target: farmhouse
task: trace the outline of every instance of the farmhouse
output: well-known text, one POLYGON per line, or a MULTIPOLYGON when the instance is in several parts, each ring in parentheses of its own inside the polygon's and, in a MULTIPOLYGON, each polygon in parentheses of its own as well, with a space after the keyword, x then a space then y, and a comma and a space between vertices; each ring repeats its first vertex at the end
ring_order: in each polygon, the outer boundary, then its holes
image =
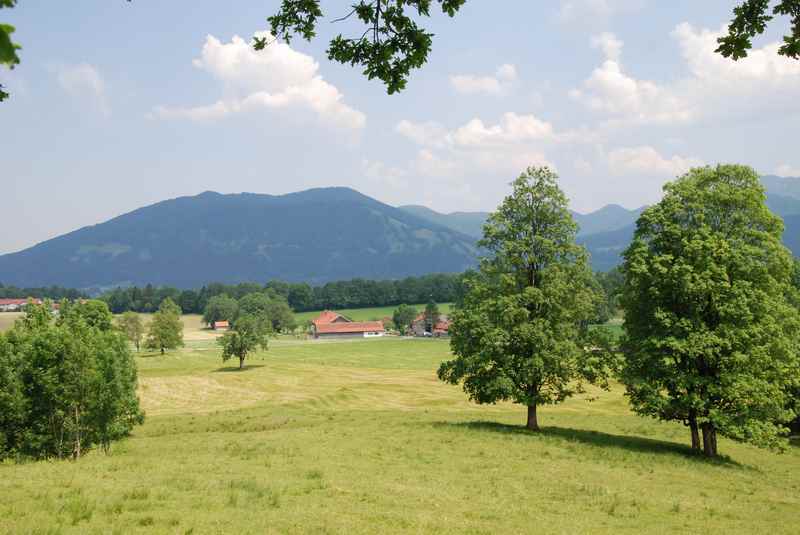
POLYGON ((24 307, 30 301, 36 304, 40 304, 43 302, 39 299, 24 299, 15 298, 11 299, 0 299, 0 312, 13 312, 22 310, 24 307))
POLYGON ((212 322, 212 330, 228 330, 230 326, 228 321, 224 320, 220 320, 212 322))
POLYGON ((386 333, 382 321, 354 322, 343 316, 337 313, 325 310, 317 318, 312 321, 312 333, 315 338, 354 338, 382 336, 386 333))
POLYGON ((421 313, 414 320, 411 325, 411 331, 414 336, 447 336, 449 332, 450 322, 449 318, 445 315, 440 315, 436 323, 430 332, 427 328, 425 314, 421 313))

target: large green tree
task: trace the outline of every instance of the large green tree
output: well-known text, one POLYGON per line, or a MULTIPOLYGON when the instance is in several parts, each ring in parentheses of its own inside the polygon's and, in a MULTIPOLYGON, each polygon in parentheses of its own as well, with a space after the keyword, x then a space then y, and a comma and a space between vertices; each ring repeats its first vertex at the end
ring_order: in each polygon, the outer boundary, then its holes
POLYGON ((800 316, 792 303, 796 291, 791 284, 793 259, 781 242, 783 222, 768 210, 758 175, 747 166, 723 165, 696 169, 666 186, 662 201, 645 211, 639 218, 634 238, 624 255, 622 304, 625 311, 625 362, 622 375, 633 410, 642 415, 683 422, 691 429, 692 447, 699 450, 701 431, 704 451, 707 456, 717 456, 717 433, 761 446, 777 446, 784 429, 780 422, 790 421, 790 388, 800 379, 800 316))
POLYGON ((211 326, 218 321, 233 321, 237 315, 239 306, 238 302, 226 294, 215 296, 208 300, 203 313, 203 322, 207 325, 211 326))
POLYGON ((175 349, 184 345, 183 338, 183 324, 181 320, 181 310, 175 302, 168 298, 161 303, 158 311, 154 313, 148 328, 147 338, 145 342, 145 347, 154 350, 160 350, 162 356, 167 349, 175 349))
POLYGON ((528 407, 527 428, 538 431, 537 408, 541 405, 559 403, 581 390, 584 378, 603 384, 605 376, 602 367, 601 346, 588 340, 591 335, 588 325, 598 299, 590 284, 592 277, 585 250, 575 243, 577 228, 568 209, 568 200, 557 184, 557 175, 547 168, 530 168, 512 183, 513 192, 488 219, 480 243, 491 255, 481 260, 479 271, 466 277, 467 294, 451 316, 451 347, 456 358, 441 365, 438 372, 439 378, 453 384, 461 383, 471 399, 479 403, 493 403, 507 399, 528 407))
POLYGON ((260 347, 267 351, 268 345, 268 337, 271 330, 271 324, 267 317, 251 315, 241 315, 234 323, 232 328, 216 341, 223 347, 222 358, 224 363, 234 357, 239 359, 239 370, 243 369, 245 360, 249 354, 260 347))
POLYGON ((103 329, 94 324, 90 309, 77 307, 59 312, 59 321, 54 321, 47 305, 29 305, 24 318, 8 333, 0 336, 0 456, 67 457, 77 458, 97 444, 107 450, 112 442, 129 434, 133 426, 144 421, 136 393, 137 377, 135 363, 123 335, 114 329, 103 329))

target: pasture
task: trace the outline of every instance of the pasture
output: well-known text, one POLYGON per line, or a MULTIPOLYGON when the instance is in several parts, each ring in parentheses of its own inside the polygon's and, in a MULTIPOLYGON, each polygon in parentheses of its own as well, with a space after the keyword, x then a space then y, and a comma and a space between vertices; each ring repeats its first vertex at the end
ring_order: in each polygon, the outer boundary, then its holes
POLYGON ((0 533, 398 533, 642 533, 796 533, 800 512, 800 450, 777 454, 722 439, 720 448, 726 459, 714 463, 688 454, 686 428, 632 416, 619 387, 591 402, 581 397, 540 411, 541 434, 524 431, 524 408, 510 404, 479 406, 468 402, 460 389, 438 382, 434 371, 450 355, 447 341, 393 338, 347 341, 274 340, 269 350, 255 355, 241 373, 231 363, 223 364, 214 341, 193 334, 187 321, 187 348, 163 356, 145 353, 139 355, 140 395, 148 419, 130 438, 114 445, 109 455, 94 451, 77 462, 35 462, 0 465, 0 533))

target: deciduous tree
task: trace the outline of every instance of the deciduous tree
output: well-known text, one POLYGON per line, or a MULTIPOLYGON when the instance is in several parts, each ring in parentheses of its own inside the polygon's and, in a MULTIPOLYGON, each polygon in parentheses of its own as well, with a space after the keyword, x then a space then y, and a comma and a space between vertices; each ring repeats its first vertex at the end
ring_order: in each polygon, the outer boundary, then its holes
POLYGON ((568 209, 567 200, 557 184, 557 175, 546 168, 530 168, 512 183, 513 192, 488 219, 480 245, 491 254, 481 260, 479 272, 468 275, 466 282, 467 294, 451 316, 451 347, 456 358, 441 365, 438 374, 440 379, 455 384, 459 383, 472 400, 482 404, 510 400, 528 407, 527 429, 538 430, 537 408, 541 405, 558 403, 581 391, 584 379, 604 384, 610 371, 604 364, 604 348, 589 340, 591 333, 586 326, 599 299, 590 286, 591 276, 586 251, 575 243, 577 228, 568 209))
POLYGON ((693 448, 699 449, 701 431, 704 451, 707 456, 717 456, 717 433, 761 446, 778 446, 785 430, 781 422, 790 421, 790 389, 800 378, 800 315, 791 302, 796 291, 791 285, 793 258, 781 242, 783 222, 768 210, 758 175, 747 166, 723 165, 697 169, 666 185, 663 199, 640 216, 633 241, 625 253, 622 302, 625 313, 625 363, 622 375, 634 412, 664 420, 682 421, 690 428, 693 448))
POLYGON ((393 313, 393 322, 396 328, 402 333, 406 332, 410 328, 412 323, 418 314, 416 308, 402 303, 393 313))
POLYGON ((184 345, 183 338, 183 324, 181 320, 181 309, 171 299, 167 298, 161 304, 158 311, 153 314, 151 321, 148 327, 148 333, 145 345, 147 349, 160 350, 162 356, 167 349, 175 349, 184 345))
POLYGON ((208 300, 203 315, 203 322, 209 326, 218 321, 233 321, 238 313, 238 309, 239 305, 237 301, 225 294, 215 296, 208 300))
POLYGON ((123 314, 118 320, 118 327, 125 335, 130 342, 133 343, 138 353, 141 343, 145 331, 143 323, 140 316, 136 312, 128 311, 123 314))
POLYGON ((234 357, 239 359, 239 370, 243 369, 245 360, 250 353, 260 347, 267 351, 268 345, 268 338, 271 328, 270 322, 264 317, 249 315, 243 315, 235 320, 232 329, 219 338, 218 343, 223 347, 222 358, 224 363, 234 357))

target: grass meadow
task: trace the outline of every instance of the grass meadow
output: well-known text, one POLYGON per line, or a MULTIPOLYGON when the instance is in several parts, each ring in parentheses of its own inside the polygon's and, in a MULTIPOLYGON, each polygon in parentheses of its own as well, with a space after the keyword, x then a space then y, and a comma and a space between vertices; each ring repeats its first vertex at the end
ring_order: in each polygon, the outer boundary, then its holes
POLYGON ((7 463, 0 466, 0 533, 554 533, 796 533, 800 515, 800 447, 779 455, 722 439, 723 461, 711 462, 689 455, 686 430, 680 424, 664 424, 631 415, 619 387, 591 402, 581 397, 540 411, 542 433, 524 431, 524 408, 510 404, 479 406, 469 403, 459 388, 439 383, 434 371, 450 354, 447 340, 389 338, 346 341, 306 341, 286 338, 273 341, 269 350, 253 356, 244 372, 222 361, 210 334, 187 321, 187 347, 167 355, 139 354, 140 395, 148 420, 131 437, 114 445, 109 455, 94 451, 78 461, 7 463))
MULTIPOLYGON (((354 321, 361 321, 380 320, 387 317, 391 318, 397 306, 388 306, 386 307, 358 308, 335 310, 339 313, 349 318, 354 321)), ((315 319, 322 311, 312 311, 308 312, 295 313, 295 317, 299 325, 303 325, 307 321, 315 319)), ((437 304, 441 314, 449 314, 451 306, 449 303, 437 304)), ((426 304, 419 304, 413 305, 420 313, 424 311, 426 304)))

